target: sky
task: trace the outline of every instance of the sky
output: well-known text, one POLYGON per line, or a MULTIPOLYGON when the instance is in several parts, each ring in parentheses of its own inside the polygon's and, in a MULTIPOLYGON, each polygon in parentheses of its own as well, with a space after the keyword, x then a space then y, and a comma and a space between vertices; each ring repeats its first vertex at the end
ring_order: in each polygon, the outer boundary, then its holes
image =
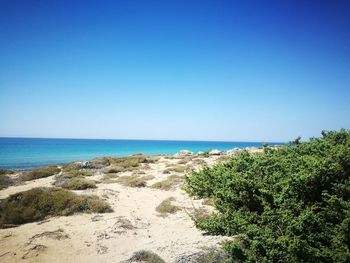
POLYGON ((322 130, 337 130, 341 128, 350 129, 350 1, 331 0, 307 1, 192 1, 188 0, 134 1, 73 1, 0 0, 0 137, 100 138, 246 141, 290 141, 299 136, 306 139, 312 136, 319 136, 322 130))

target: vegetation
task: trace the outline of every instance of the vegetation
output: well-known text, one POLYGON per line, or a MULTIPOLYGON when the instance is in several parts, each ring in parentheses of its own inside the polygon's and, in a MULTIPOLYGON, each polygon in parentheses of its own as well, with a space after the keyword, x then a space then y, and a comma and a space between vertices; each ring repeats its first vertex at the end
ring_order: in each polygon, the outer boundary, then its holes
POLYGON ((175 201, 175 198, 173 197, 169 197, 163 201, 156 207, 156 211, 162 215, 163 216, 167 216, 168 214, 172 214, 178 212, 176 211, 181 210, 181 208, 172 204, 173 201, 175 201))
POLYGON ((117 182, 125 186, 132 187, 145 187, 147 184, 147 182, 145 182, 149 179, 146 177, 140 177, 136 175, 131 175, 133 176, 122 176, 117 178, 116 182, 117 182))
POLYGON ((66 189, 73 190, 83 190, 91 188, 96 188, 96 182, 93 180, 91 180, 83 178, 74 178, 68 179, 64 178, 60 178, 55 182, 55 186, 59 186, 66 189))
POLYGON ((81 163, 77 162, 71 162, 67 163, 62 166, 62 169, 65 173, 65 171, 69 171, 78 170, 82 168, 82 167, 81 163))
POLYGON ((179 173, 183 173, 187 170, 189 170, 189 167, 187 166, 175 164, 170 164, 168 168, 169 171, 171 171, 179 173))
POLYGON ((156 161, 156 159, 151 157, 149 157, 142 155, 133 155, 135 156, 125 157, 104 157, 98 158, 92 161, 91 160, 92 165, 96 168, 102 168, 108 166, 112 166, 110 167, 116 170, 114 172, 130 171, 133 170, 137 167, 138 167, 142 164, 152 163, 156 161))
POLYGON ((4 174, 0 174, 0 190, 3 189, 4 189, 13 184, 13 180, 8 176, 4 174))
POLYGON ((224 251, 223 250, 211 247, 203 247, 201 251, 194 253, 195 254, 181 256, 176 262, 177 263, 190 263, 188 262, 195 263, 215 263, 232 262, 228 260, 229 258, 228 254, 224 251))
POLYGON ((188 164, 186 163, 191 162, 192 158, 188 156, 187 156, 183 158, 176 163, 181 164, 188 164))
POLYGON ((5 175, 12 174, 15 172, 12 170, 4 169, 0 169, 0 175, 5 175))
POLYGON ((134 253, 132 257, 128 260, 125 262, 135 262, 152 263, 165 263, 165 261, 156 254, 150 251, 142 250, 134 253))
POLYGON ((155 183, 150 187, 153 188, 164 190, 169 190, 174 186, 183 181, 184 177, 182 176, 175 175, 171 175, 165 180, 158 182, 155 183))
POLYGON ((65 170, 60 176, 64 178, 69 178, 82 177, 91 176, 93 175, 93 171, 89 170, 65 170))
POLYGON ((227 162, 194 173, 186 178, 186 189, 191 195, 201 198, 211 198, 218 212, 213 214, 208 218, 199 219, 195 221, 197 227, 210 233, 221 235, 237 235, 236 242, 227 243, 223 246, 230 254, 232 261, 241 262, 350 262, 350 131, 342 130, 338 132, 322 132, 322 138, 313 138, 308 142, 297 142, 279 149, 264 148, 265 154, 259 155, 249 155, 246 151, 227 162))
POLYGON ((115 179, 119 177, 120 176, 116 173, 106 173, 108 174, 104 174, 102 180, 104 182, 116 182, 112 179, 115 179))
POLYGON ((5 199, 0 200, 0 228, 8 227, 36 221, 42 220, 49 216, 65 216, 80 212, 91 212, 102 213, 111 211, 110 206, 96 196, 85 196, 83 195, 79 196, 68 190, 57 188, 32 188, 34 189, 14 194, 5 199))
POLYGON ((25 181, 33 180, 37 179, 51 176, 59 173, 60 171, 60 169, 55 165, 51 165, 49 166, 43 167, 31 170, 31 171, 24 173, 21 179, 25 181))

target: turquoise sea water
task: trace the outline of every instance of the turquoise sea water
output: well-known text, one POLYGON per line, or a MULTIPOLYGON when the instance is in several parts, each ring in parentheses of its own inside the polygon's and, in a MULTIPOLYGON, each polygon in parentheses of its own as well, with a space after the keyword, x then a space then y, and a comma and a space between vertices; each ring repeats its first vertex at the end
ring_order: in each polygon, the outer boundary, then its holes
MULTIPOLYGON (((263 145, 263 142, 225 142, 203 141, 178 141, 156 140, 114 140, 92 139, 67 139, 11 138, 0 138, 0 167, 5 168, 19 168, 17 169, 36 167, 54 163, 59 164, 71 161, 88 160, 101 156, 125 156, 139 153, 143 153, 148 155, 163 154, 174 154, 184 149, 189 150, 193 152, 204 151, 211 149, 226 150, 231 149, 236 147, 240 148, 253 146, 258 147, 263 145)), ((268 144, 278 145, 282 143, 272 142, 268 144)))

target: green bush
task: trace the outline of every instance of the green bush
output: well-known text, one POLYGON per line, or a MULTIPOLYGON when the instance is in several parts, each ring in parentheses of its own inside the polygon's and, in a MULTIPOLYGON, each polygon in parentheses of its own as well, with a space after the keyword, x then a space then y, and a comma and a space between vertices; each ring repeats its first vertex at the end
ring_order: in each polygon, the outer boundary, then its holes
POLYGON ((0 200, 0 228, 8 227, 36 221, 42 220, 49 216, 65 216, 80 212, 91 212, 102 213, 111 211, 110 205, 98 198, 97 196, 77 195, 68 190, 56 188, 32 188, 34 189, 14 194, 5 199, 0 200))
POLYGON ((323 138, 313 138, 308 142, 299 142, 276 149, 265 148, 265 154, 259 155, 249 155, 246 151, 227 162, 196 172, 186 178, 186 189, 193 196, 212 199, 217 211, 208 218, 199 219, 195 221, 197 227, 210 233, 220 235, 237 236, 236 242, 226 243, 224 247, 229 251, 233 260, 240 262, 350 262, 350 131, 341 130, 337 132, 322 132, 323 138))
POLYGON ((55 165, 49 165, 51 166, 36 168, 38 169, 34 169, 23 174, 23 175, 22 179, 26 181, 33 180, 37 179, 51 176, 56 174, 60 172, 60 169, 55 165))

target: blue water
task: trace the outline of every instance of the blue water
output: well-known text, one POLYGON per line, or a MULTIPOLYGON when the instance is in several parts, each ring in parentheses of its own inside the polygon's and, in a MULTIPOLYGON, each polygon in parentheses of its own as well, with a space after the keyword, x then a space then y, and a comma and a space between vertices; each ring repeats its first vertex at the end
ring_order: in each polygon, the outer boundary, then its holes
MULTIPOLYGON (((202 141, 176 141, 154 140, 114 140, 92 139, 67 139, 11 138, 0 138, 0 167, 5 168, 14 168, 21 169, 35 167, 50 164, 59 164, 71 161, 86 160, 90 160, 97 157, 104 156, 125 156, 139 153, 143 153, 148 155, 163 154, 174 154, 184 149, 189 150, 193 152, 204 151, 211 149, 228 150, 236 147, 240 148, 253 146, 258 147, 264 144, 261 142, 224 142, 202 141)), ((275 145, 282 143, 268 143, 275 145)))

